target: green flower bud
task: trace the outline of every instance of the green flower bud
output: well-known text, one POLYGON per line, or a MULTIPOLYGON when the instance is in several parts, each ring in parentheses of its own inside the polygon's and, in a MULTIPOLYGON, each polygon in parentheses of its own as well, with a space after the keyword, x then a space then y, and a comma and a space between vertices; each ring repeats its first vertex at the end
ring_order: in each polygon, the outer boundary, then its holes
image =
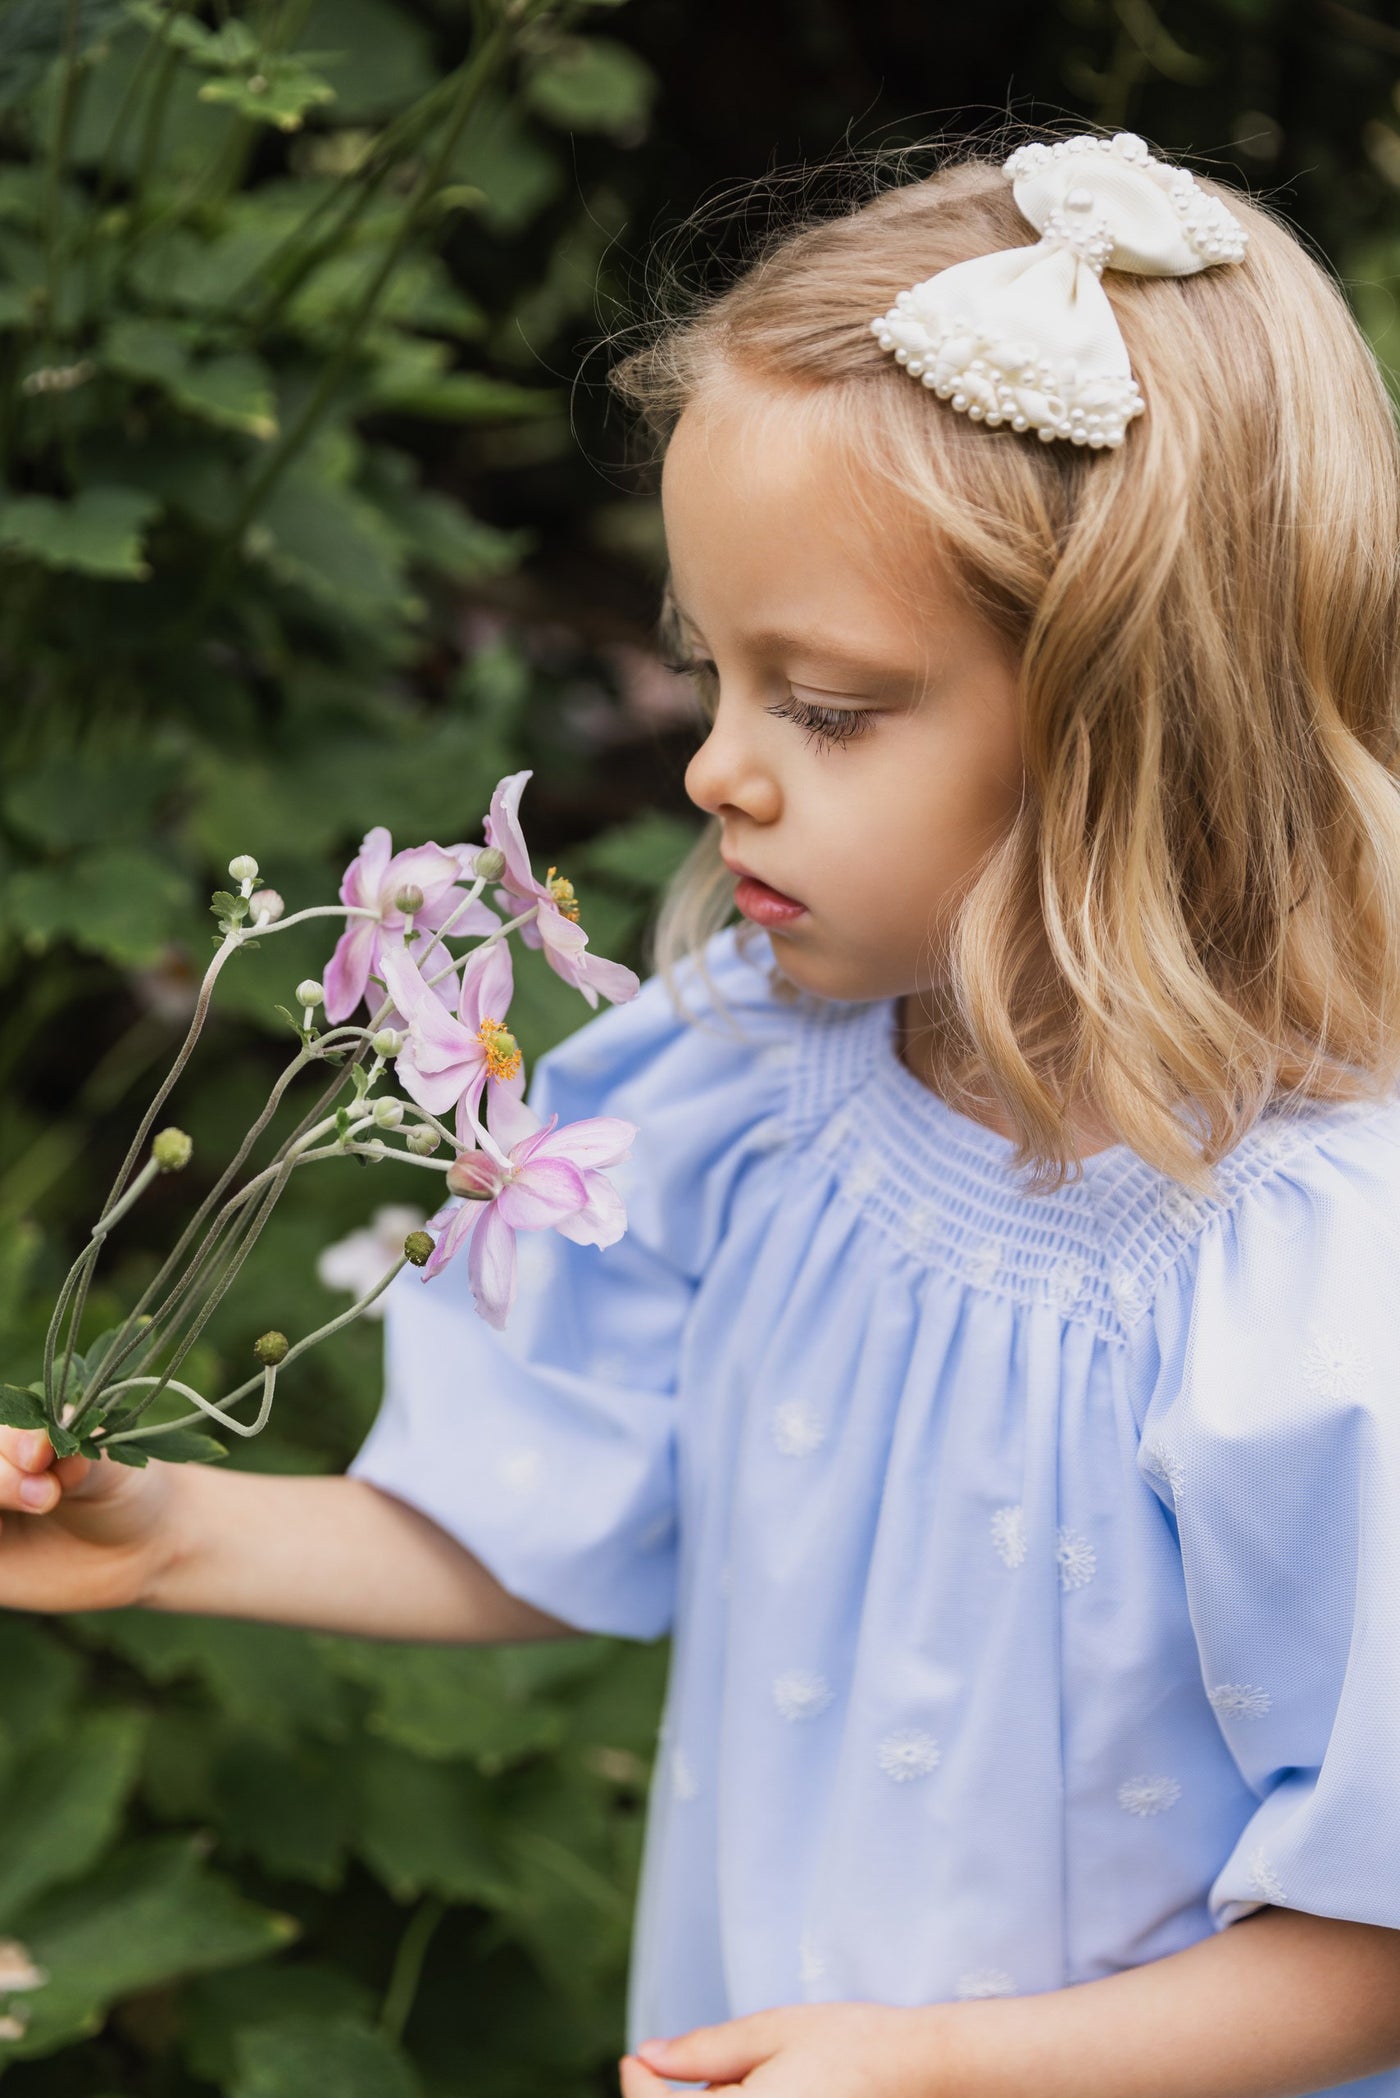
POLYGON ((284 1361, 289 1351, 289 1343, 284 1333, 274 1329, 262 1334, 254 1344, 253 1352, 258 1360, 266 1367, 275 1367, 284 1361))
POLYGON ((321 1006, 324 1000, 324 989, 319 981, 309 978, 301 981, 296 988, 295 996, 299 1004, 306 1008, 315 1008, 321 1006))
POLYGON ((408 1234, 404 1242, 403 1252, 408 1262, 416 1267, 423 1267, 432 1255, 434 1241, 426 1231, 417 1230, 408 1234))
POLYGON ((187 1166, 192 1155, 192 1140, 187 1133, 173 1126, 159 1131, 152 1141, 152 1156, 163 1173, 179 1171, 187 1166))
POLYGON ((257 860, 251 855, 243 854, 235 857, 229 862, 228 871, 231 877, 240 883, 255 881, 260 870, 257 860))
POLYGON ((407 915, 414 915, 423 908, 425 899, 423 891, 417 885, 409 884, 397 891, 394 900, 395 908, 407 915))
POLYGON ((483 847, 476 854, 473 875, 488 881, 498 880, 505 871, 506 863, 504 854, 498 847, 483 847))
POLYGON ((390 1028, 382 1028, 373 1036, 371 1045, 376 1055, 386 1059, 397 1057, 403 1047, 404 1035, 397 1030, 390 1028))
POLYGON ((404 1143, 409 1152, 417 1156, 428 1156, 440 1149, 441 1139, 435 1130, 425 1124, 419 1124, 410 1128, 406 1133, 404 1143))
POLYGON ((392 1130, 398 1128, 402 1122, 405 1108, 401 1099, 386 1096, 374 1102, 371 1111, 373 1123, 378 1128, 392 1130))

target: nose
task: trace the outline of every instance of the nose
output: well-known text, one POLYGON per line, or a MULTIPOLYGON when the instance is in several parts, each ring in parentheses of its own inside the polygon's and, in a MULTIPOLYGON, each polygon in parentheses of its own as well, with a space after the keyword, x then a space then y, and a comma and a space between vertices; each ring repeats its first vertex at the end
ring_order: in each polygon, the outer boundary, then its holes
POLYGON ((781 790, 758 734, 741 726, 738 709, 721 701, 707 737, 692 758, 685 773, 685 791, 696 806, 710 815, 737 812, 758 824, 772 824, 781 812, 781 790))

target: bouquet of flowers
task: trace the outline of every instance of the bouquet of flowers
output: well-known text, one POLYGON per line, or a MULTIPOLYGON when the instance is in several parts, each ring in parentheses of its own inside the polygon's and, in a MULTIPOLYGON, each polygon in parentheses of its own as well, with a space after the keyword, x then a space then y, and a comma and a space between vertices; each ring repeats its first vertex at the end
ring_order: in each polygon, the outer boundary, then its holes
POLYGON ((206 1420, 245 1437, 267 1424, 278 1376, 300 1355, 372 1308, 407 1262, 431 1279, 463 1252, 479 1315, 500 1328, 514 1300, 517 1232, 551 1228, 580 1243, 608 1246, 625 1230, 625 1210, 606 1172, 629 1155, 634 1126, 614 1117, 542 1123, 526 1104, 523 1056, 508 1023, 514 985, 510 939, 516 933, 591 1004, 630 999, 639 987, 632 971, 590 952, 572 885, 551 866, 543 883, 534 876, 518 813, 528 771, 501 780, 484 823, 484 844, 420 845, 395 852, 387 830, 371 829, 342 880, 339 901, 290 914, 249 855, 229 862, 235 890, 216 892, 217 950, 201 984, 189 1032, 136 1133, 104 1207, 58 1293, 46 1340, 42 1377, 27 1387, 0 1385, 0 1424, 46 1431, 56 1452, 144 1465, 150 1454, 181 1461, 219 1457, 223 1446, 199 1429, 206 1420), (184 1169, 193 1153, 188 1135, 156 1121, 198 1044, 219 974, 239 949, 318 916, 345 921, 321 980, 302 980, 284 1014, 299 1043, 256 1119, 137 1302, 119 1324, 78 1350, 89 1287, 106 1241, 157 1177, 184 1169), (229 1291, 294 1172, 344 1157, 399 1160, 444 1177, 447 1200, 421 1229, 409 1230, 388 1266, 346 1312, 293 1342, 272 1330, 255 1341, 256 1372, 214 1401, 178 1374, 216 1307, 229 1291), (244 1170, 296 1081, 314 1070, 324 1078, 323 1090, 260 1170, 244 1170), (172 1420, 146 1418, 167 1392, 193 1409, 172 1420), (251 1418, 233 1410, 253 1399, 251 1418))

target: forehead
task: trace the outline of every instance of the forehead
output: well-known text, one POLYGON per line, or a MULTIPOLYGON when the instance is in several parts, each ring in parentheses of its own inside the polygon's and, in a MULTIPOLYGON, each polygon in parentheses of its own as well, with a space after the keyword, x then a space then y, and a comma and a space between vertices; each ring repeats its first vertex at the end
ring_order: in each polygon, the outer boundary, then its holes
POLYGON ((935 622, 955 611, 959 594, 939 562, 930 530, 921 537, 898 498, 863 470, 847 431, 834 424, 830 404, 818 393, 803 394, 735 380, 687 405, 672 434, 663 469, 662 504, 674 591, 681 608, 705 629, 722 622, 779 633, 820 626, 839 634, 915 646, 935 622))

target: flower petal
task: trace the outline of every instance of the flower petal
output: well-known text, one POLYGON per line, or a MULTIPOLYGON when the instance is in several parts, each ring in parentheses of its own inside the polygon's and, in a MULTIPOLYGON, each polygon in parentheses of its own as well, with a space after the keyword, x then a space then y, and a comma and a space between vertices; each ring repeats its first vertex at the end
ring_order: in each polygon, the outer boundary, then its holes
POLYGON ((323 976, 325 1018, 333 1024, 339 1024, 348 1018, 364 998, 372 965, 378 929, 372 920, 354 918, 341 936, 323 976))
POLYGON ((510 891, 529 901, 547 894, 533 876, 528 850, 519 821, 518 810, 524 787, 533 775, 528 768, 502 779, 493 793, 484 828, 488 843, 500 850, 505 856, 504 886, 510 891))
POLYGON ((508 939, 497 939, 474 949, 468 954, 463 966, 458 1010, 461 1023, 475 1034, 487 1016, 501 1023, 506 1020, 513 995, 513 969, 508 939))
POLYGON ((616 1242, 625 1232, 627 1219, 623 1198, 603 1173, 585 1169, 583 1175, 587 1196, 585 1208, 559 1221, 555 1229, 576 1243, 606 1247, 616 1242))
POLYGON ((376 910, 379 905, 379 888, 392 852, 391 832, 382 826, 375 826, 366 833, 356 857, 345 871, 339 892, 342 903, 376 910))
POLYGON ((591 1117, 561 1126, 547 1135, 531 1155, 562 1159, 580 1168, 607 1168, 630 1156, 631 1146, 636 1134, 636 1125, 618 1117, 591 1117))
MULTIPOLYGON (((415 917, 416 926, 435 932, 450 920, 452 936, 474 937, 499 930, 499 918, 483 900, 477 899, 463 907, 466 893, 458 887, 444 891, 438 898, 426 900, 424 907, 415 917)), ((448 958, 446 950, 440 947, 436 950, 444 962, 448 958)))
POLYGON ((579 1170, 562 1160, 536 1160, 523 1166, 497 1199, 497 1205, 513 1230, 551 1229, 562 1218, 583 1208, 587 1201, 587 1190, 579 1170))
POLYGON ((381 881, 380 892, 381 904, 386 913, 398 911, 394 898, 404 886, 416 886, 422 891, 426 903, 436 900, 458 881, 459 869, 456 857, 434 843, 402 850, 388 862, 381 881))
POLYGON ((429 1228, 439 1231, 433 1252, 423 1270, 423 1280, 431 1280, 454 1258, 471 1236, 480 1214, 479 1205, 462 1201, 450 1213, 443 1211, 430 1220, 429 1228))
POLYGON ((590 953, 583 958, 584 985, 592 988, 613 1003, 627 1002, 636 995, 640 988, 640 979, 631 969, 601 956, 590 953))
POLYGON ((522 1097, 524 1069, 513 1080, 492 1082, 487 1092, 487 1120, 491 1135, 504 1150, 511 1152, 539 1132, 542 1126, 538 1117, 522 1097))
POLYGON ((487 1323, 498 1330, 504 1327, 514 1299, 516 1283, 516 1256, 514 1231, 501 1215, 499 1199, 484 1206, 477 1205, 479 1212, 470 1247, 468 1267, 469 1282, 480 1314, 487 1323))

